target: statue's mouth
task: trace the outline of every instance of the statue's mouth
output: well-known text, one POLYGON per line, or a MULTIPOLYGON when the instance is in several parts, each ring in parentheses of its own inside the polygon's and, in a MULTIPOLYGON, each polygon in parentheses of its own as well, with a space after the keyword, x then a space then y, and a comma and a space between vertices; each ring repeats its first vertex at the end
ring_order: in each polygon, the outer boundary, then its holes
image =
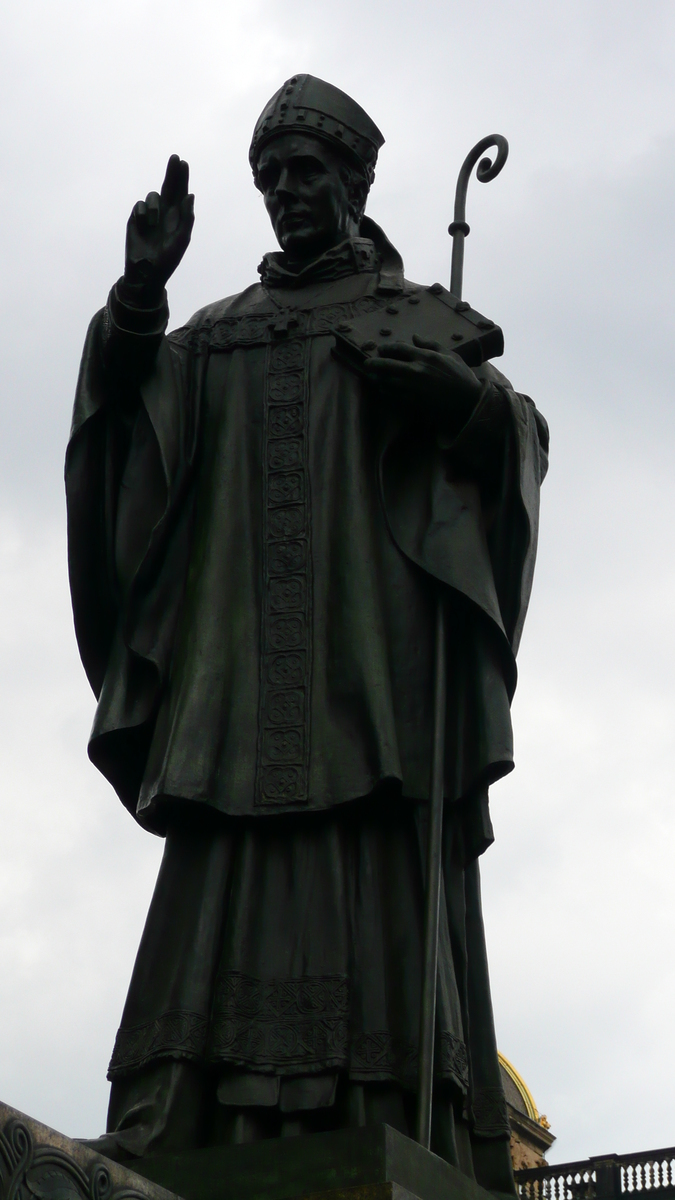
POLYGON ((279 224, 282 229, 296 229, 311 224, 311 216, 308 212, 295 210, 284 213, 279 219, 279 224))

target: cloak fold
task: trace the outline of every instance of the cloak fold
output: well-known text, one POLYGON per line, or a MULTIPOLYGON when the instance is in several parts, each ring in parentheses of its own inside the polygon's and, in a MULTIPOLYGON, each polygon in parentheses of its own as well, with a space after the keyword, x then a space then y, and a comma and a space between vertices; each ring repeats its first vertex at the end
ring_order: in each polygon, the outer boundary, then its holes
MULTIPOLYGON (((195 668, 182 632, 192 598, 184 592, 200 552, 194 539, 232 538, 240 507, 248 507, 250 537, 257 537, 258 501, 219 488, 218 480, 205 489, 203 475, 215 471, 213 445, 222 435, 222 399, 236 411, 225 437, 243 439, 250 461, 239 471, 234 448, 221 452, 236 485, 250 490, 259 463, 262 414, 251 409, 260 399, 271 341, 279 338, 265 291, 258 286, 199 313, 186 328, 170 335, 130 332, 133 315, 112 295, 108 308, 94 318, 85 344, 66 468, 69 520, 69 565, 76 630, 85 669, 99 701, 88 752, 142 825, 163 831, 162 799, 197 800, 234 813, 255 812, 255 802, 233 792, 215 799, 213 779, 223 764, 210 763, 200 778, 157 766, 183 698, 162 714, 169 678, 182 654, 186 674, 195 668), (229 528, 199 526, 200 512, 220 504, 232 509, 229 528), (135 362, 135 379, 109 364, 135 362), (149 754, 157 779, 147 779, 149 754)), ((399 417, 364 401, 362 382, 330 358, 330 328, 361 303, 380 304, 376 276, 367 274, 294 292, 293 303, 301 306, 313 358, 307 367, 327 396, 323 405, 351 409, 341 451, 347 458, 371 455, 373 480, 379 476, 379 499, 367 496, 363 514, 354 508, 352 536, 370 537, 374 508, 380 506, 387 532, 376 533, 424 573, 422 583, 403 582, 420 594, 446 584, 450 641, 448 755, 448 799, 465 800, 512 768, 509 705, 516 681, 515 657, 529 597, 537 541, 538 489, 546 469, 547 431, 537 411, 489 363, 477 372, 497 389, 508 412, 508 433, 498 441, 489 482, 480 479, 481 405, 452 442, 404 427, 399 417)), ((406 795, 427 797, 418 765, 407 771, 401 746, 388 747, 405 725, 397 686, 421 692, 429 686, 423 663, 415 680, 393 678, 391 659, 409 654, 400 628, 386 631, 375 674, 388 674, 393 718, 374 716, 380 745, 366 747, 360 776, 337 785, 336 794, 310 795, 307 808, 322 807, 364 796, 386 778, 398 779, 406 795)), ((404 570, 391 559, 378 567, 388 578, 373 583, 384 596, 398 586, 404 570)), ((252 562, 249 594, 232 603, 259 607, 259 562, 252 562)), ((321 484, 309 474, 313 524, 321 484)), ((372 702, 374 683, 365 699, 352 696, 353 708, 372 702)), ((320 721, 312 711, 313 741, 322 736, 320 721)), ((429 643, 420 608, 419 644, 429 643)), ((341 482, 330 503, 341 508, 341 482)), ((249 675, 260 671, 251 649, 249 675)), ((328 629, 332 613, 320 617, 328 629)), ((201 603, 218 604, 214 594, 201 603)), ((185 744, 173 753, 187 755, 185 744)))

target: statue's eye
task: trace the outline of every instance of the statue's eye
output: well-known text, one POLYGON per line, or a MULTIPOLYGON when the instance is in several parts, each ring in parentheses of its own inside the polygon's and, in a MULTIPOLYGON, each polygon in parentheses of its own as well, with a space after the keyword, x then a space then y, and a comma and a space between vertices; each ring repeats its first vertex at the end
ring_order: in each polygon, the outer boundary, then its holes
POLYGON ((260 170, 258 176, 260 185, 265 192, 274 187, 279 173, 270 168, 260 170))
POLYGON ((325 169, 321 163, 313 157, 308 156, 296 159, 295 166, 299 177, 305 180, 309 180, 325 173, 325 169))

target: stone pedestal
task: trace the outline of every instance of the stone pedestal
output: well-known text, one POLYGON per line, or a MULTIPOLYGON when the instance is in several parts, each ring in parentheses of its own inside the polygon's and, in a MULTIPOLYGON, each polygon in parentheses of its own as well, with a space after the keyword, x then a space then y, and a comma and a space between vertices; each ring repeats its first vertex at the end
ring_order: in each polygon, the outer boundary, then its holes
POLYGON ((189 1200, 305 1200, 409 1200, 493 1200, 488 1193, 446 1162, 385 1124, 365 1128, 267 1140, 237 1146, 215 1147, 178 1155, 164 1155, 140 1160, 136 1168, 149 1179, 189 1200))
POLYGON ((495 1200, 486 1191, 444 1161, 386 1125, 293 1138, 272 1139, 238 1146, 214 1147, 180 1154, 160 1155, 134 1161, 132 1168, 111 1162, 97 1152, 46 1127, 6 1105, 0 1104, 0 1200, 221 1200, 495 1200))

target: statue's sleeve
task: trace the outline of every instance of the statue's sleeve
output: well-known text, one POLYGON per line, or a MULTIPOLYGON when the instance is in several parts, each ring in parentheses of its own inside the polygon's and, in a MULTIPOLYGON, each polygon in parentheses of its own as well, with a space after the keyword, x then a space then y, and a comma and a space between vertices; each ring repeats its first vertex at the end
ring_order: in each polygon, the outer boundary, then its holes
POLYGON ((477 373, 485 384, 481 399, 463 429, 453 438, 429 437, 392 439, 382 456, 381 475, 384 505, 394 539, 405 554, 430 574, 470 600, 499 632, 511 667, 507 667, 509 692, 515 685, 515 658, 531 589, 538 533, 539 489, 547 470, 548 428, 530 399, 514 391, 506 378, 488 363, 477 373))
POLYGON ((386 441, 380 467, 383 503, 393 539, 404 554, 449 591, 450 629, 454 635, 449 654, 448 703, 452 718, 448 728, 447 758, 455 775, 448 782, 448 795, 462 803, 462 826, 467 863, 482 853, 493 839, 487 788, 514 766, 510 706, 517 679, 515 658, 529 599, 537 545, 539 489, 547 469, 548 429, 529 397, 517 394, 500 374, 490 367, 479 372, 486 386, 474 411, 455 438, 420 432, 418 436, 394 430, 386 441))
POLYGON ((186 501, 197 429, 187 352, 164 336, 169 313, 165 298, 156 309, 136 309, 122 302, 115 287, 105 308, 91 320, 83 352, 66 461, 66 488, 68 512, 68 562, 76 634, 82 661, 98 703, 89 754, 112 782, 123 800, 133 811, 159 691, 167 668, 182 590, 189 518, 186 501))
POLYGON ((481 519, 488 550, 493 581, 502 623, 514 656, 518 649, 531 591, 538 537, 540 487, 548 471, 549 427, 530 397, 515 391, 507 378, 488 362, 475 372, 484 383, 483 395, 470 419, 447 449, 449 461, 459 477, 475 480, 478 485, 481 519))

